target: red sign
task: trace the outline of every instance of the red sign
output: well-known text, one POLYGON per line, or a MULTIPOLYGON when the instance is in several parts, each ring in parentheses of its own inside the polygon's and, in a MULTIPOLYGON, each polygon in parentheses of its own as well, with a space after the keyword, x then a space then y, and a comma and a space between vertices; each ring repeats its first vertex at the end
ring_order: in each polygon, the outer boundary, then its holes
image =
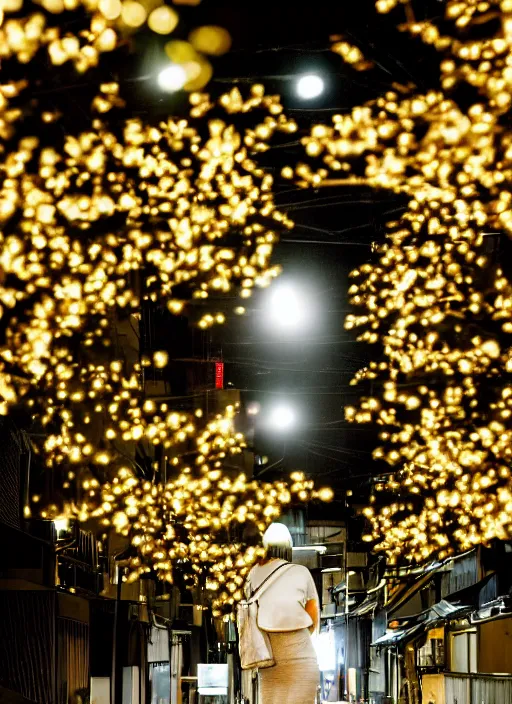
POLYGON ((223 389, 224 385, 224 363, 220 362, 215 362, 215 389, 223 389))

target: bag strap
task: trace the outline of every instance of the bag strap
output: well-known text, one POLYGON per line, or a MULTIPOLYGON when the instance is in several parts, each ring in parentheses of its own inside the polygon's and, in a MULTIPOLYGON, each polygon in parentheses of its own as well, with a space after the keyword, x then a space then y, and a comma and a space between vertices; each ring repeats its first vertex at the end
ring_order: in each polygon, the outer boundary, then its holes
POLYGON ((247 602, 248 601, 252 600, 256 595, 260 596, 269 586, 269 580, 276 575, 276 573, 284 567, 292 567, 292 563, 284 562, 271 572, 261 583, 257 588, 253 590, 247 598, 247 602))

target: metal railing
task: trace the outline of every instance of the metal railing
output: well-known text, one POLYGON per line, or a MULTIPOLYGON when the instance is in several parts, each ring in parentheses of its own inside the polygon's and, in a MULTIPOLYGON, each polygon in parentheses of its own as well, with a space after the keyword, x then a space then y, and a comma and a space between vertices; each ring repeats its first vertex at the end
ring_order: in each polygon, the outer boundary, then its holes
POLYGON ((445 704, 510 704, 512 700, 512 676, 483 674, 471 674, 445 673, 445 704))

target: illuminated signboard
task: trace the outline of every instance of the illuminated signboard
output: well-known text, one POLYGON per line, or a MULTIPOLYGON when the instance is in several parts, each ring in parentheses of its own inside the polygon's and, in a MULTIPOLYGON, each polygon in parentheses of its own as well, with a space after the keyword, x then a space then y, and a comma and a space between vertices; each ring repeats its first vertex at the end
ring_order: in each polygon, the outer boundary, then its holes
POLYGON ((215 389, 224 389, 224 362, 215 362, 215 389))

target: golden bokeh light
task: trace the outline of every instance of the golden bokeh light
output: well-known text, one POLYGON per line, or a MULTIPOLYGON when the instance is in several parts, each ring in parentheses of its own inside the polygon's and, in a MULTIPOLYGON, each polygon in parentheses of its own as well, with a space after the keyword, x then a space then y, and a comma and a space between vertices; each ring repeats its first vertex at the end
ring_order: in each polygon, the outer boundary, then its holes
MULTIPOLYGON (((181 456, 169 456, 173 474, 171 479, 149 481, 137 475, 121 456, 111 453, 107 460, 118 467, 111 481, 101 483, 87 473, 81 475, 79 497, 62 507, 55 506, 42 512, 47 517, 63 516, 81 521, 97 521, 104 530, 111 528, 129 540, 132 548, 126 580, 132 582, 149 573, 164 581, 173 582, 177 569, 184 575, 189 584, 204 589, 209 595, 216 616, 231 611, 234 603, 241 598, 241 587, 249 570, 264 552, 258 539, 268 526, 292 505, 313 500, 329 501, 333 498, 332 491, 326 487, 315 491, 314 484, 299 471, 292 474, 290 483, 283 482, 265 483, 249 479, 243 473, 225 469, 225 465, 231 466, 246 447, 243 435, 234 429, 234 407, 228 407, 225 414, 217 416, 201 430, 196 427, 194 419, 183 415, 169 418, 175 433, 186 428, 194 443, 194 449, 181 456), (254 536, 255 540, 248 540, 247 529, 254 536)), ((33 506, 36 511, 38 501, 33 501, 33 506)))
POLYGON ((234 408, 208 422, 199 408, 194 415, 173 409, 165 399, 148 397, 146 374, 163 379, 171 354, 166 350, 149 351, 119 344, 121 326, 137 337, 136 325, 150 306, 163 305, 175 316, 197 304, 196 323, 203 329, 225 322, 225 315, 206 299, 249 298, 256 288, 269 285, 281 270, 271 260, 280 232, 294 225, 275 205, 273 176, 259 164, 258 155, 270 149, 272 141, 296 132, 297 124, 285 116, 279 97, 266 94, 262 86, 254 86, 245 97, 237 88, 214 100, 200 91, 212 76, 212 68, 202 52, 223 53, 227 38, 218 27, 197 41, 198 50, 187 42, 170 42, 166 50, 185 72, 191 103, 187 117, 155 120, 126 119, 121 88, 114 80, 99 85, 87 116, 86 129, 67 124, 53 102, 32 93, 44 82, 35 69, 47 70, 45 51, 55 75, 67 64, 80 73, 100 66, 102 55, 134 41, 139 26, 167 35, 177 26, 178 16, 171 7, 128 0, 78 0, 70 6, 57 0, 45 0, 24 15, 22 3, 11 0, 3 5, 5 17, 0 29, 0 141, 0 320, 0 414, 21 402, 41 432, 33 440, 39 459, 52 473, 51 496, 38 492, 24 515, 90 521, 102 532, 114 530, 131 544, 129 581, 148 574, 171 582, 177 568, 210 594, 217 614, 240 598, 242 580, 262 549, 248 543, 241 528, 251 525, 258 535, 290 504, 333 499, 330 489, 317 490, 300 472, 289 482, 263 483, 247 478, 237 467, 246 442, 234 425, 234 408), (29 79, 14 81, 4 71, 11 60, 30 65, 29 79), (136 450, 143 452, 145 465, 140 464, 136 450), (243 115, 243 126, 237 127, 237 116, 243 115))
POLYGON ((360 48, 347 41, 342 37, 331 37, 331 50, 335 53, 341 56, 344 62, 352 66, 356 71, 366 71, 374 66, 373 62, 366 59, 360 48))
POLYGON ((170 60, 174 63, 179 64, 184 64, 188 62, 198 61, 199 55, 195 48, 189 42, 182 40, 172 40, 165 45, 165 51, 170 60))
POLYGON ((194 92, 202 90, 209 82, 213 75, 213 69, 210 63, 203 57, 198 57, 198 59, 190 62, 186 62, 182 65, 187 75, 187 81, 183 88, 189 92, 194 92))
POLYGON ((150 13, 148 20, 148 25, 153 32, 164 35, 172 33, 177 26, 179 21, 179 17, 175 10, 165 4, 156 8, 150 13))
POLYGON ((121 0, 100 0, 98 8, 105 18, 112 21, 117 20, 121 15, 123 7, 121 0))
MULTIPOLYGON (((37 392, 47 369, 64 370, 69 354, 65 346, 69 335, 83 337, 85 347, 110 343, 104 333, 111 311, 127 316, 141 304, 141 295, 130 287, 130 275, 144 267, 148 279, 142 299, 166 302, 171 312, 179 312, 184 304, 175 300, 174 289, 179 286, 188 288, 190 298, 202 300, 237 289, 243 299, 251 295, 254 288, 268 286, 280 270, 269 261, 280 230, 292 227, 291 221, 273 205, 272 176, 258 168, 250 153, 266 150, 268 141, 276 132, 291 133, 297 126, 284 116, 277 97, 267 96, 257 86, 246 100, 236 89, 221 97, 217 105, 231 116, 250 108, 266 111, 264 139, 257 123, 240 134, 228 120, 210 119, 207 137, 201 137, 194 120, 204 121, 216 106, 206 95, 192 95, 190 120, 169 120, 152 127, 134 119, 126 122, 120 138, 113 135, 106 123, 97 118, 91 131, 75 137, 65 137, 62 152, 52 148, 39 149, 39 138, 24 139, 10 155, 3 184, 0 218, 4 226, 2 266, 10 281, 0 284, 0 303, 4 306, 5 344, 0 347, 0 359, 15 365, 33 380, 33 392, 37 392), (10 323, 7 317, 14 301, 19 309, 25 306, 24 323, 15 315, 10 323), (90 195, 81 191, 93 173, 95 187, 90 195), (237 245, 228 245, 222 240, 236 231, 237 245), (20 170, 19 164, 34 163, 34 171, 20 170), (55 368, 52 360, 56 355, 63 363, 55 368)), ((120 101, 118 85, 105 83, 93 106, 103 116, 120 101)), ((4 409, 17 398, 12 385, 17 382, 21 396, 29 390, 25 381, 16 382, 7 374, 2 378, 4 409)), ((223 316, 212 311, 212 323, 222 323, 223 316)))
MULTIPOLYGON (((316 124, 302 141, 308 161, 285 169, 282 176, 313 186, 350 184, 388 190, 408 198, 404 214, 388 224, 386 241, 376 247, 374 260, 353 272, 349 296, 356 312, 346 318, 346 328, 360 331, 358 339, 377 347, 375 360, 357 374, 352 383, 366 386, 359 404, 345 409, 347 421, 377 426, 381 442, 373 456, 391 465, 394 473, 377 486, 366 514, 372 528, 367 537, 394 562, 424 562, 494 540, 512 538, 512 482, 510 469, 512 430, 512 272, 510 255, 512 186, 512 136, 510 131, 512 44, 512 3, 508 0, 451 0, 445 4, 443 21, 413 20, 415 3, 381 0, 376 4, 379 12, 395 12, 401 28, 439 53, 439 87, 424 91, 413 86, 402 86, 346 114, 335 115, 331 124, 316 124)), ((333 47, 349 64, 361 62, 363 58, 341 37, 333 47)))
POLYGON ((228 52, 231 46, 231 38, 229 32, 222 27, 214 26, 202 26, 193 30, 189 36, 189 40, 192 46, 198 51, 208 55, 216 56, 220 56, 228 52))
POLYGON ((143 5, 135 0, 124 0, 122 5, 121 18, 124 23, 129 27, 137 28, 141 26, 145 23, 147 16, 147 12, 143 5))

